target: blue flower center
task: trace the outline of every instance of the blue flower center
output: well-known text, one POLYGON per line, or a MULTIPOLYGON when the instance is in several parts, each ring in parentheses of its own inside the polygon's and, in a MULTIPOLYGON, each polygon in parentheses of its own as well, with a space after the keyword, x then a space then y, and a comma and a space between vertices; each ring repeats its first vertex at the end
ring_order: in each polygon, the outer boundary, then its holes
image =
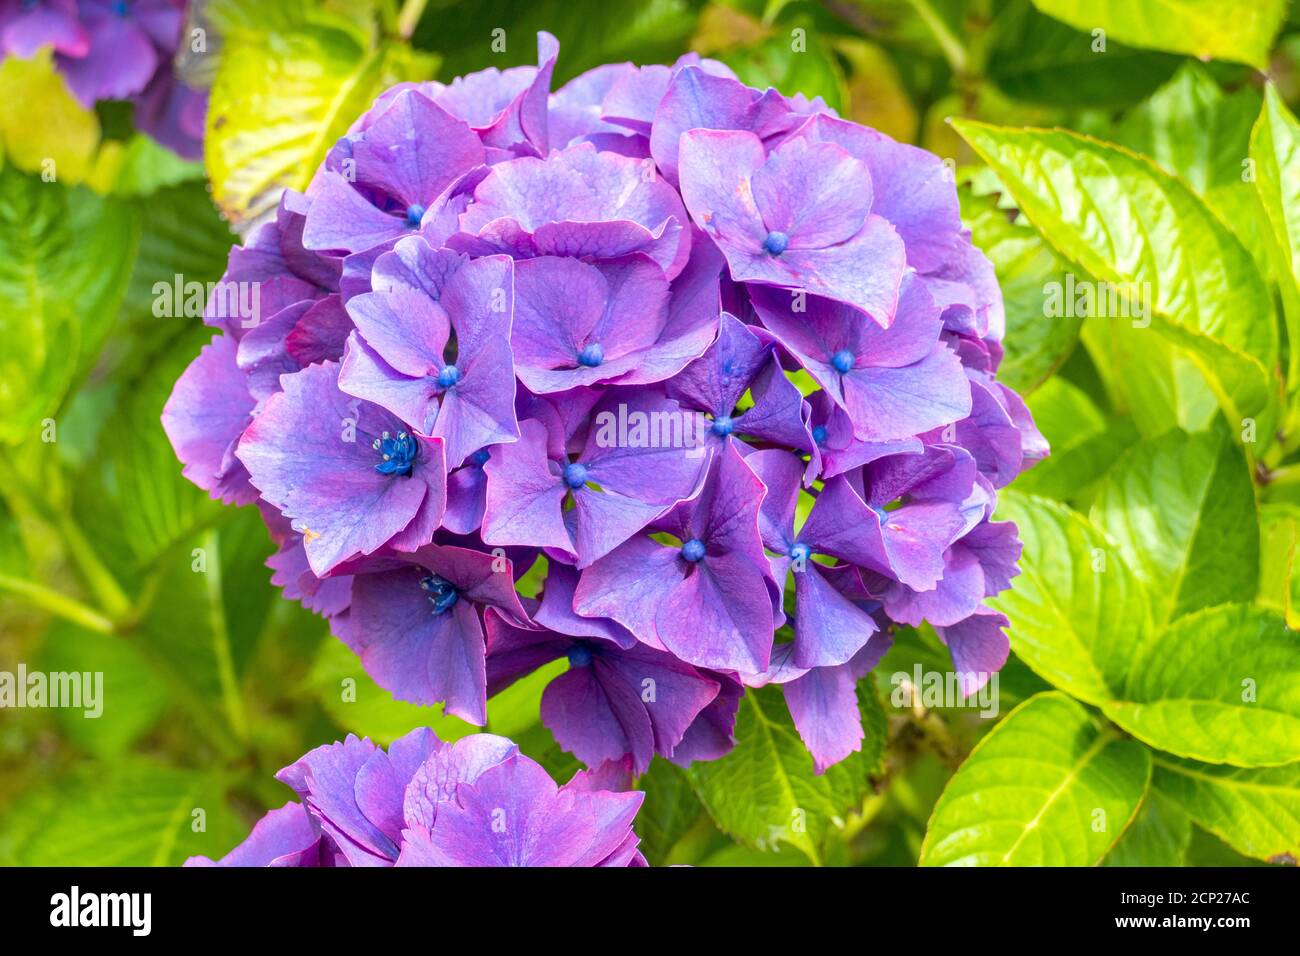
POLYGON ((585 367, 593 368, 601 365, 604 359, 604 353, 603 346, 599 343, 588 343, 581 351, 578 357, 579 364, 585 367))
POLYGON ((419 226, 426 211, 425 207, 417 203, 413 203, 407 207, 405 218, 408 225, 412 227, 419 226))
POLYGON ((454 364, 445 366, 439 373, 436 379, 436 382, 439 388, 446 389, 450 388, 457 384, 461 377, 460 371, 454 364))
POLYGON ((826 440, 828 436, 828 431, 826 425, 818 425, 813 427, 812 432, 812 436, 815 442, 819 445, 823 444, 826 440))
POLYGON ((588 666, 592 663, 593 655, 592 650, 585 644, 579 643, 572 646, 569 650, 567 655, 570 665, 574 667, 583 667, 588 666))
POLYGON ((125 17, 129 15, 130 11, 130 4, 125 0, 117 0, 117 2, 113 3, 111 9, 114 14, 119 17, 125 17))
POLYGON ((855 362, 855 355, 851 350, 843 349, 836 352, 831 358, 831 364, 840 374, 846 374, 854 368, 855 362))
POLYGON ((802 563, 807 561, 812 555, 811 549, 805 544, 801 543, 797 543, 790 548, 789 555, 793 561, 802 563))
POLYGON ((694 564, 704 558, 706 551, 704 543, 698 539, 693 538, 685 542, 682 546, 680 552, 682 557, 687 561, 694 564))
POLYGON ((414 437, 403 431, 394 436, 385 430, 380 438, 374 440, 371 447, 380 453, 381 461, 375 465, 375 469, 382 474, 407 476, 411 474, 415 462, 418 456, 418 445, 414 437))
POLYGON ((435 614, 442 614, 454 606, 458 600, 458 594, 453 584, 445 579, 437 575, 430 575, 421 579, 420 587, 427 592, 435 614))
POLYGON ((588 477, 588 471, 585 465, 579 462, 573 462, 566 465, 563 472, 563 479, 566 485, 571 489, 576 490, 582 488, 586 482, 588 477))
POLYGON ((734 428, 734 420, 729 416, 724 415, 715 417, 712 423, 710 429, 713 434, 719 437, 725 437, 731 434, 734 428))
POLYGON ((765 251, 774 256, 780 256, 788 247, 789 237, 783 232, 773 230, 769 232, 763 243, 763 247, 765 251))
POLYGON ((489 450, 485 448, 474 452, 471 456, 471 460, 473 464, 479 467, 484 466, 490 457, 489 450))

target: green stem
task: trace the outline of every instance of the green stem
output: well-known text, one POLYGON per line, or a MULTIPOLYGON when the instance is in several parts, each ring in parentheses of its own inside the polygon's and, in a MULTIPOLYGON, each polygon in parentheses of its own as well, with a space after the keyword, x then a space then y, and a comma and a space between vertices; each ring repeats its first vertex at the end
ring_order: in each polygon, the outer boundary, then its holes
POLYGON ((959 74, 965 72, 967 61, 967 52, 962 43, 935 9, 930 0, 909 0, 911 5, 934 36, 954 73, 959 74))
POLYGON ((249 739, 249 727, 243 699, 235 672, 222 591, 220 544, 217 532, 209 530, 204 536, 203 544, 206 554, 207 565, 204 573, 209 597, 210 619, 213 647, 226 717, 237 738, 245 744, 249 739))
POLYGON ((57 525, 69 554, 77 565, 87 585, 107 614, 115 620, 124 620, 132 614, 132 602, 113 575, 108 569, 78 526, 66 514, 57 518, 57 525))
POLYGON ((427 0, 405 0, 398 17, 398 34, 402 39, 409 40, 413 34, 422 16, 427 4, 427 0))
POLYGON ((87 629, 102 634, 113 634, 115 629, 114 622, 96 610, 75 599, 35 582, 6 575, 0 573, 0 589, 20 597, 25 603, 58 616, 87 629))
POLYGON ((131 613, 132 602, 99 557, 82 531, 66 512, 54 508, 40 495, 36 494, 26 479, 5 456, 0 455, 0 477, 12 495, 16 496, 43 521, 59 532, 67 553, 76 564, 86 584, 106 614, 115 621, 125 620, 131 613))

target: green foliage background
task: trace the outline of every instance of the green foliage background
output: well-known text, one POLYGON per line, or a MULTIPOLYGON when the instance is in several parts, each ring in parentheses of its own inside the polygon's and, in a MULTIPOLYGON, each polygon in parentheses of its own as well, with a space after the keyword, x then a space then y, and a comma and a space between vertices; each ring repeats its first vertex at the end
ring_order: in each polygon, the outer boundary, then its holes
MULTIPOLYGON (((0 864, 166 864, 227 851, 263 811, 288 799, 272 772, 310 748, 352 731, 385 742, 422 723, 451 739, 472 729, 435 711, 392 702, 318 619, 278 596, 262 563, 272 550, 255 510, 221 508, 184 480, 158 419, 172 383, 209 335, 197 321, 153 317, 153 283, 218 279, 230 245, 290 187, 302 188, 330 144, 388 84, 533 61, 535 30, 548 29, 563 43, 556 84, 608 60, 669 61, 689 48, 728 61, 749 84, 821 96, 844 115, 950 158, 967 226, 998 269, 1009 317, 1002 379, 1025 395, 1054 453, 1001 497, 1000 516, 1018 521, 1025 546, 1021 575, 996 605, 1011 618, 1013 655, 1000 677, 1001 717, 982 719, 974 708, 895 707, 891 673, 949 669, 946 652, 931 631, 903 629, 885 662, 859 688, 867 736, 861 753, 817 777, 774 690, 746 694, 731 756, 684 772, 657 759, 640 783, 649 795, 637 826, 650 862, 710 865, 1175 865, 1291 863, 1300 855, 1300 621, 1300 217, 1300 17, 1282 0, 1150 4, 1111 0, 647 0, 639 3, 340 0, 216 0, 201 6, 211 41, 200 74, 212 88, 204 164, 184 163, 137 133, 114 103, 81 111, 45 56, 0 67, 0 669, 104 671, 106 712, 96 721, 65 710, 0 712, 0 864), (1047 315, 1047 289, 1068 280, 1145 288, 1147 319, 1047 315)), ((511 736, 562 779, 578 767, 538 722, 538 696, 559 663, 491 700, 489 730, 511 736)))

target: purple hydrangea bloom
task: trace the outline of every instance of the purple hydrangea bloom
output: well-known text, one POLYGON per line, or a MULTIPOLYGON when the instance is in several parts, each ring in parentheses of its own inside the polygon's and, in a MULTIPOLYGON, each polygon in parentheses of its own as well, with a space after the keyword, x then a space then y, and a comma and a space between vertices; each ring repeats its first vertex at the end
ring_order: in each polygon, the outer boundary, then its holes
POLYGON ((346 395, 338 387, 339 365, 328 361, 284 377, 284 390, 271 396, 242 435, 236 452, 263 498, 292 520, 304 537, 304 546, 313 571, 323 576, 350 557, 372 554, 384 545, 410 552, 430 542, 444 512, 446 496, 445 464, 442 440, 420 435, 380 407, 346 395))
POLYGON ((100 99, 129 99, 135 103, 137 127, 184 157, 195 160, 200 157, 207 94, 184 85, 176 76, 173 59, 181 42, 187 4, 184 0, 0 0, 0 53, 31 59, 43 46, 53 49, 55 62, 73 95, 89 110, 100 99))
POLYGON ((375 291, 350 298, 346 308, 356 327, 349 340, 338 381, 344 391, 384 407, 417 431, 443 440, 447 467, 456 468, 481 447, 515 440, 519 433, 514 409, 515 373, 510 345, 514 263, 505 256, 490 256, 472 260, 446 249, 434 250, 420 237, 410 237, 374 262, 375 291))
MULTIPOLYGON (((598 782, 643 772, 656 754, 683 765, 727 754, 745 687, 779 686, 818 773, 861 747, 860 682, 888 649, 896 625, 932 626, 972 691, 1007 659, 1006 621, 987 601, 1012 584, 1020 549, 1013 524, 992 521, 998 490, 1048 452, 1022 400, 997 380, 1005 322, 993 268, 962 229, 954 184, 937 157, 835 116, 823 103, 745 87, 726 67, 690 54, 671 66, 603 65, 550 92, 557 45, 543 33, 537 66, 482 71, 449 83, 404 83, 382 94, 329 152, 305 194, 286 192, 275 217, 232 252, 225 280, 261 291, 256 315, 213 296, 204 319, 221 331, 179 380, 163 420, 188 477, 220 499, 259 504, 278 549, 268 563, 286 596, 323 615, 379 685, 395 695, 484 724, 495 692, 553 660, 569 664, 542 692, 539 715, 561 745, 593 769, 580 783, 550 789, 523 764, 494 773, 454 822, 396 801, 362 807, 351 782, 342 798, 289 775, 304 801, 268 815, 239 858, 287 862, 484 862, 498 858, 473 837, 487 799, 530 813, 557 814, 598 782), (528 811, 510 794, 526 780, 528 811)), ((407 761, 353 741, 336 759, 407 761)), ((607 858, 632 859, 624 842, 599 845, 607 858)), ((432 748, 402 764, 403 786, 432 748)))
POLYGON ((447 744, 422 727, 393 742, 387 751, 356 737, 317 748, 276 775, 300 798, 266 814, 243 842, 219 861, 194 856, 186 866, 645 866, 632 824, 644 796, 638 792, 612 792, 584 773, 558 787, 546 771, 505 738, 481 733, 447 744))

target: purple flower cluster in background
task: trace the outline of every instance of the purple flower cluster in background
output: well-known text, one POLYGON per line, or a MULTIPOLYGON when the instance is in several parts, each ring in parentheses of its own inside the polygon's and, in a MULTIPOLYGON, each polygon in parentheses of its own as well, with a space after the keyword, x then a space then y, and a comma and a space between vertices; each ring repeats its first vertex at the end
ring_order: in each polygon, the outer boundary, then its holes
POLYGON ((51 47, 59 70, 74 96, 89 110, 99 100, 131 100, 135 105, 135 125, 141 130, 186 158, 200 158, 207 95, 179 81, 172 62, 183 39, 187 0, 0 0, 0 54, 28 59, 44 47, 51 47))
POLYGON ((582 770, 568 783, 558 787, 545 770, 505 738, 481 733, 446 744, 429 730, 420 728, 393 742, 387 751, 355 736, 317 748, 276 774, 299 798, 267 813, 244 841, 218 862, 202 857, 190 858, 186 866, 355 866, 646 866, 631 825, 644 797, 640 792, 626 792, 631 780, 617 768, 607 767, 595 774, 582 770))
POLYGON ((242 314, 214 295, 206 320, 221 330, 179 380, 162 420, 190 479, 227 503, 258 503, 280 548, 270 563, 286 595, 327 617, 376 682, 402 700, 433 705, 482 725, 489 695, 553 660, 568 662, 542 695, 542 718, 561 745, 591 767, 622 761, 639 774, 657 753, 682 765, 727 753, 743 688, 777 683, 819 771, 859 749, 863 735, 854 685, 888 649, 893 624, 932 624, 972 692, 1006 661, 1006 620, 984 602, 1009 585, 1021 549, 1013 525, 991 521, 998 489, 1048 451, 1021 399, 996 381, 1004 322, 994 271, 961 226, 953 178, 937 157, 835 116, 821 101, 747 88, 722 64, 689 55, 670 66, 602 65, 550 93, 557 42, 541 34, 538 65, 389 89, 333 148, 304 194, 286 192, 275 216, 232 252, 223 285, 257 283, 258 314, 242 314), (515 585, 539 560, 541 591, 515 585))

